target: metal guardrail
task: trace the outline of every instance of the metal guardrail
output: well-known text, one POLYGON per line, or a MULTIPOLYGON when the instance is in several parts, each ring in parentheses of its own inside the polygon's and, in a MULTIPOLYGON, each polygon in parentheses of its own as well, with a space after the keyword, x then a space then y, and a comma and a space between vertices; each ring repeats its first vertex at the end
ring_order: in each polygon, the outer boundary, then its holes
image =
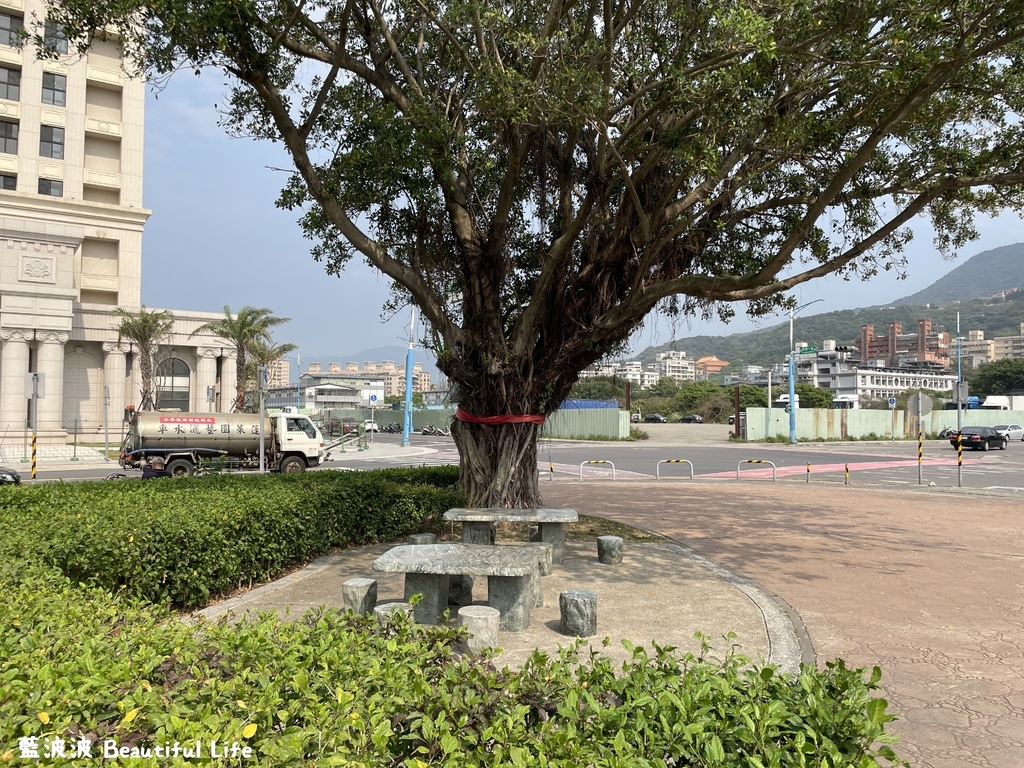
POLYGON ((579 479, 582 480, 583 476, 582 471, 584 466, 589 465, 607 464, 611 466, 612 470, 612 479, 614 480, 616 475, 614 463, 608 460, 592 460, 581 462, 579 468, 579 479))
POLYGON ((659 461, 656 467, 656 473, 657 479, 660 479, 660 466, 663 464, 685 464, 689 466, 689 479, 694 480, 694 468, 691 461, 684 459, 667 459, 659 461))
POLYGON ((741 480, 741 473, 740 471, 743 464, 766 464, 771 466, 772 470, 772 478, 773 482, 777 482, 777 475, 776 466, 773 462, 766 460, 745 460, 740 462, 737 466, 736 479, 741 480))

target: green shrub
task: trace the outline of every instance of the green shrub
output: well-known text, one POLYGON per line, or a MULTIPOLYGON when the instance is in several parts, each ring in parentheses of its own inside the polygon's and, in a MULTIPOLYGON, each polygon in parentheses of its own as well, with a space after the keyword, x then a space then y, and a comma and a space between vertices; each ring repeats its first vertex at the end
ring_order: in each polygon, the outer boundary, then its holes
POLYGON ((0 511, 0 528, 13 533, 0 541, 0 559, 16 558, 55 566, 74 581, 95 585, 151 601, 189 607, 205 604, 213 595, 270 579, 288 568, 339 547, 388 540, 433 526, 447 508, 465 505, 465 496, 451 484, 451 472, 425 473, 420 480, 443 482, 443 487, 416 480, 412 471, 387 470, 362 473, 320 472, 297 475, 217 475, 172 481, 56 484, 23 487, 0 511))
MULTIPOLYGON (((417 627, 401 619, 380 627, 373 619, 330 611, 306 615, 305 621, 287 622, 269 614, 236 626, 224 623, 191 625, 170 619, 164 610, 113 597, 101 589, 77 587, 51 569, 0 567, 0 691, 0 761, 9 760, 21 737, 91 739, 96 751, 104 738, 139 747, 216 740, 224 746, 234 741, 254 749, 253 765, 471 766, 538 765, 567 768, 583 765, 768 766, 820 766, 860 768, 895 759, 887 746, 885 700, 870 698, 877 689, 877 673, 867 679, 838 662, 821 672, 807 667, 796 680, 768 667, 755 671, 743 657, 675 656, 673 649, 655 647, 653 657, 639 647, 619 670, 606 659, 566 648, 556 658, 536 653, 521 672, 497 669, 484 658, 461 657, 452 650, 461 630, 417 627)), ((153 758, 132 763, 145 766, 191 763, 153 758)), ((74 759, 47 761, 51 765, 74 765, 74 759)))
POLYGON ((621 668, 577 646, 551 656, 536 652, 521 671, 499 670, 488 660, 454 653, 462 629, 414 626, 401 616, 383 626, 370 617, 317 610, 292 623, 270 613, 238 624, 179 621, 166 602, 191 605, 227 585, 270 576, 287 563, 307 558, 326 547, 386 538, 420 528, 450 506, 465 505, 449 470, 310 474, 298 476, 216 476, 183 481, 49 485, 19 488, 0 512, 0 680, 0 764, 19 763, 20 739, 35 739, 47 766, 82 765, 72 751, 79 738, 92 742, 93 760, 100 759, 103 739, 139 749, 203 743, 202 760, 156 756, 131 760, 133 765, 428 766, 647 766, 872 768, 881 760, 905 767, 888 748, 886 701, 877 697, 879 674, 847 669, 840 660, 819 671, 809 666, 795 679, 731 653, 715 660, 705 642, 701 655, 677 655, 673 648, 635 649, 621 668), (253 749, 253 758, 211 759, 209 742, 253 749), (67 745, 69 757, 44 757, 54 738, 67 745))

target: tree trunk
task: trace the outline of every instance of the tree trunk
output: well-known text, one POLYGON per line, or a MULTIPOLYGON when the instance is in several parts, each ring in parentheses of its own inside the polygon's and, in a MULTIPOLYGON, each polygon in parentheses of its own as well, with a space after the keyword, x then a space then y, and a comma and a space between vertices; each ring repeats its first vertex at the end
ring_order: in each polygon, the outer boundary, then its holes
POLYGON ((532 423, 502 424, 494 425, 470 423, 457 420, 453 426, 453 435, 460 454, 460 485, 468 493, 470 507, 535 508, 542 504, 539 493, 536 444, 539 425, 532 423))

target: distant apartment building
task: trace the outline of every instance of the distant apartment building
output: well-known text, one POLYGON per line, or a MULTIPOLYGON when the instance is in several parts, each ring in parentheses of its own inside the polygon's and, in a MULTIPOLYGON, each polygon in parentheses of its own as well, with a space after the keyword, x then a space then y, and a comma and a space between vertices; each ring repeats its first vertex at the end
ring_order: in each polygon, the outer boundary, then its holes
POLYGON ((695 362, 686 358, 685 351, 667 351, 655 354, 655 362, 645 365, 639 360, 596 363, 580 373, 580 378, 590 378, 598 376, 613 376, 627 380, 639 388, 646 388, 656 385, 661 378, 670 378, 680 384, 695 379, 695 362))
POLYGON ((1024 323, 1021 323, 1019 336, 997 337, 992 339, 993 347, 992 360, 1007 359, 1024 359, 1024 323))
MULTIPOLYGON (((952 344, 950 352, 952 361, 958 353, 962 364, 975 367, 989 363, 996 359, 996 345, 995 340, 985 340, 983 330, 968 331, 967 338, 961 339, 959 346, 955 343, 952 344)), ((1019 340, 1024 342, 1024 333, 1019 340)), ((1005 350, 1006 346, 1001 348, 1005 350)))
POLYGON ((956 381, 956 374, 938 369, 933 364, 910 364, 904 357, 904 365, 892 367, 879 364, 881 359, 875 359, 873 364, 863 364, 861 352, 855 347, 837 346, 835 340, 824 340, 820 349, 812 353, 799 354, 794 358, 796 381, 832 392, 834 397, 849 396, 858 399, 888 399, 910 389, 927 389, 943 392, 952 392, 956 381))
POLYGON ((904 333, 901 322, 888 323, 885 335, 876 335, 873 324, 862 326, 858 344, 862 360, 865 364, 896 368, 910 365, 937 368, 947 368, 950 362, 950 337, 948 333, 932 331, 932 320, 917 320, 917 333, 904 333))
POLYGON ((286 360, 277 360, 270 363, 267 367, 268 389, 288 388, 290 382, 290 362, 286 360))
POLYGON ((687 359, 685 352, 672 350, 655 354, 655 362, 652 369, 662 377, 670 378, 680 384, 686 381, 691 381, 695 379, 696 366, 694 361, 687 359))
MULTIPOLYGON (((329 362, 325 373, 320 363, 310 363, 307 374, 322 374, 336 377, 362 379, 368 377, 381 381, 383 385, 383 396, 400 396, 405 394, 406 374, 405 366, 396 366, 395 361, 385 360, 380 362, 372 361, 364 361, 361 369, 357 362, 346 362, 344 367, 339 363, 329 362)), ((425 392, 432 389, 430 373, 422 370, 422 362, 413 364, 412 385, 413 392, 425 392)))

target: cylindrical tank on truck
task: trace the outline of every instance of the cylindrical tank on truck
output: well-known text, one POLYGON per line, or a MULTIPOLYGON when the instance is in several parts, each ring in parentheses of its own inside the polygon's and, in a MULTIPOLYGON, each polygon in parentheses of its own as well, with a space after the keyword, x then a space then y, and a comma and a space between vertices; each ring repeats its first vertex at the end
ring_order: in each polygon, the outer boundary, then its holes
POLYGON ((203 461, 232 468, 254 469, 259 467, 261 433, 263 437, 266 468, 271 471, 298 472, 319 464, 323 457, 324 441, 319 429, 303 414, 273 414, 261 419, 258 414, 236 413, 190 413, 157 411, 137 413, 130 426, 122 450, 120 462, 122 466, 136 468, 144 466, 155 456, 163 457, 170 473, 176 476, 191 475, 203 461))

